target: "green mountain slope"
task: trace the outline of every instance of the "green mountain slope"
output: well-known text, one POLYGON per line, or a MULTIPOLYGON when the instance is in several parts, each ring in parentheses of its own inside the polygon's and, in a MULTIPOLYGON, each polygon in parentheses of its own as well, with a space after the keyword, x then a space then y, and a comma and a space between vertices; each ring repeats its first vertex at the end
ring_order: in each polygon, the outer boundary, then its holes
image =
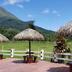
POLYGON ((3 17, 16 19, 16 16, 15 16, 9 12, 4 9, 5 8, 0 7, 0 18, 3 17))
MULTIPOLYGON (((30 21, 26 22, 20 20, 15 16, 9 12, 4 9, 5 8, 0 7, 0 33, 1 33, 6 36, 10 39, 16 34, 21 31, 27 28, 29 24, 30 24, 34 21, 30 21)), ((35 26, 36 30, 37 30, 42 33, 43 33, 46 38, 47 39, 49 40, 54 38, 52 37, 55 37, 55 32, 53 31, 47 30, 37 26, 35 26)))

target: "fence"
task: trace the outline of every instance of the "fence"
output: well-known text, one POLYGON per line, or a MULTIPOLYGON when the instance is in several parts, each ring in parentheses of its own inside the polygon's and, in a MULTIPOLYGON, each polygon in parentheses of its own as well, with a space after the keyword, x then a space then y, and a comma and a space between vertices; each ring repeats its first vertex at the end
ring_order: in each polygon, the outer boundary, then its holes
MULTIPOLYGON (((34 54, 38 56, 39 59, 44 60, 46 57, 46 59, 50 59, 61 60, 72 61, 72 53, 59 53, 55 54, 52 52, 44 52, 43 48, 41 51, 31 51, 35 53, 34 54), (58 57, 58 55, 63 55, 67 57, 64 58, 58 57), (71 58, 68 57, 69 55, 70 57, 71 58)), ((17 50, 13 49, 9 50, 1 50, 0 53, 4 55, 4 56, 8 56, 12 58, 16 56, 20 57, 19 56, 21 57, 28 54, 25 53, 29 51, 28 50, 24 51, 17 50)))

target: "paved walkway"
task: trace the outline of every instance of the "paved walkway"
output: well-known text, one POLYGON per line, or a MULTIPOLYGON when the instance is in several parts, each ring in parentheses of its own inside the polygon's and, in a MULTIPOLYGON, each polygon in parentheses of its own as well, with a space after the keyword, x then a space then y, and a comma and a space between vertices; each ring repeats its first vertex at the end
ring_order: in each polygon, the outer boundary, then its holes
POLYGON ((27 63, 27 64, 22 62, 21 60, 11 59, 3 59, 5 60, 0 60, 0 72, 69 72, 69 67, 66 65, 62 64, 52 63, 44 61, 40 61, 36 63, 27 63))

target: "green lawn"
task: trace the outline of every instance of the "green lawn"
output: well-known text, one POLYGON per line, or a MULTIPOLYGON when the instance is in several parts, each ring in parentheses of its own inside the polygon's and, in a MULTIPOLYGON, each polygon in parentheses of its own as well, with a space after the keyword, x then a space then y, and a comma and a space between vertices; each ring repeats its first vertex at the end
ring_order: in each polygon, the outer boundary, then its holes
MULTIPOLYGON (((24 50, 28 49, 28 45, 29 47, 28 42, 29 41, 9 41, 11 42, 1 43, 0 44, 0 49, 6 50, 10 49, 14 48, 12 49, 20 50, 24 50)), ((53 50, 53 45, 55 45, 51 42, 45 41, 33 41, 32 40, 31 45, 32 50, 39 51, 42 49, 44 49, 45 51, 49 51, 48 52, 53 50)), ((72 51, 72 42, 68 42, 68 45, 71 49, 72 51)))
MULTIPOLYGON (((7 50, 9 50, 13 48, 13 49, 18 50, 25 50, 25 51, 29 48, 29 44, 28 41, 9 41, 11 42, 0 43, 0 49, 7 50)), ((49 51, 47 52, 52 51, 53 47, 53 43, 46 41, 31 41, 31 49, 34 51, 41 51, 41 49, 44 49, 44 51, 49 51)), ((4 58, 11 57, 9 56, 4 56, 4 58)), ((21 53, 16 52, 18 53, 15 54, 23 54, 23 52, 21 53)), ((13 56, 16 58, 17 57, 18 58, 17 56, 13 56)), ((22 58, 22 57, 18 57, 20 58, 22 58)), ((6 51, 5 53, 7 53, 6 51)))
MULTIPOLYGON (((9 41, 11 42, 0 43, 0 51, 1 49, 5 50, 9 50, 13 48, 13 49, 18 50, 22 50, 26 51, 29 47, 28 48, 29 44, 28 46, 28 41, 9 41)), ((44 49, 45 52, 49 52, 53 51, 53 47, 54 43, 53 42, 43 41, 32 41, 31 44, 31 49, 34 51, 41 51, 41 49, 44 49)), ((67 43, 68 45, 71 49, 72 51, 72 42, 69 42, 67 43)), ((9 56, 8 56, 4 55, 4 58, 11 57, 9 56)), ((23 54, 23 52, 21 53, 16 52, 18 53, 15 54, 23 54)), ((17 58, 19 57, 15 56, 13 57, 17 58)), ((18 58, 23 58, 21 56, 18 58)), ((4 52, 7 53, 9 52, 4 52)), ((47 60, 49 59, 44 59, 47 60)))

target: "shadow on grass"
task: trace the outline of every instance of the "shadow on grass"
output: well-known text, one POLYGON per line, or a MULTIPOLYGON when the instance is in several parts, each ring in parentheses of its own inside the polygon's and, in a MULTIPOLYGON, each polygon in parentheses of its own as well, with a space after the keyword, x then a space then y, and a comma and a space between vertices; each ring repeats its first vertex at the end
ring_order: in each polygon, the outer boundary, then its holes
POLYGON ((54 67, 56 68, 51 68, 48 70, 46 71, 49 72, 69 72, 69 68, 67 67, 54 67))

